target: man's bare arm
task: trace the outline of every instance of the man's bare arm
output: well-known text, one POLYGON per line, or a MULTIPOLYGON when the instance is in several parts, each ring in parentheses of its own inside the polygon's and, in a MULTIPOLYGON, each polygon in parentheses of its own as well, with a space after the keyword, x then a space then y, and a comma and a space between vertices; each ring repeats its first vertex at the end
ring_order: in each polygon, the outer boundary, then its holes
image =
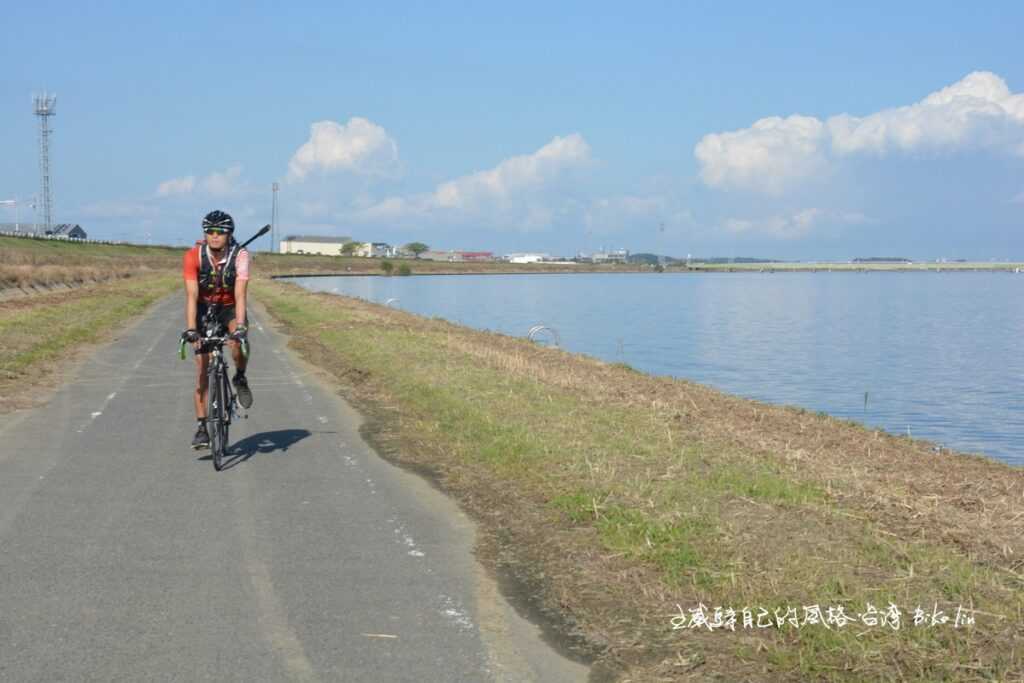
POLYGON ((198 287, 198 282, 194 280, 185 280, 186 302, 186 329, 197 329, 197 305, 199 288, 198 287))
POLYGON ((247 320, 246 300, 247 294, 247 288, 248 280, 236 280, 234 289, 235 303, 235 318, 238 325, 245 325, 247 320))

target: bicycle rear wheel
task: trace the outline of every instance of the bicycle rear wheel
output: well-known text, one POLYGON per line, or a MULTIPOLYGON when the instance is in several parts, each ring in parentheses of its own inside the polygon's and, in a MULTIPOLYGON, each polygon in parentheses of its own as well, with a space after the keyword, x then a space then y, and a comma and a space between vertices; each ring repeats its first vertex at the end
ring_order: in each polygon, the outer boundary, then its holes
POLYGON ((207 399, 207 424, 210 437, 210 447, 215 470, 220 471, 222 468, 224 452, 226 443, 225 408, 223 400, 223 388, 217 372, 211 372, 209 377, 207 399))

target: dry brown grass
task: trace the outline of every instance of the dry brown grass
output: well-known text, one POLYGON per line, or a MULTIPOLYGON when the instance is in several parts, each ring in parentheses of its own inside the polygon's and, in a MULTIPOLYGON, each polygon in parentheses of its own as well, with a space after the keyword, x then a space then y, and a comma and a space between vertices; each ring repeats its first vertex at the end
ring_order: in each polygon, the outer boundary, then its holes
POLYGON ((95 266, 21 265, 0 265, 0 289, 15 287, 21 288, 40 287, 48 287, 58 285, 69 285, 73 286, 119 279, 148 274, 153 271, 147 268, 100 268, 95 266))
POLYGON ((168 248, 86 244, 0 236, 0 290, 7 288, 44 288, 59 285, 77 286, 133 277, 147 277, 158 272, 171 272, 180 266, 183 251, 168 248))

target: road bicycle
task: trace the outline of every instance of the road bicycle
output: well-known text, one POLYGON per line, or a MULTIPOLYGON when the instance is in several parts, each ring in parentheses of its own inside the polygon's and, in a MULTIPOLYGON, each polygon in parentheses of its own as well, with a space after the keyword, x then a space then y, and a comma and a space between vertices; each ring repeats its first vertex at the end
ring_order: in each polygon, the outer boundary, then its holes
MULTIPOLYGON (((228 365, 225 358, 224 345, 233 339, 228 333, 220 319, 220 308, 212 304, 207 310, 201 323, 202 335, 200 353, 210 353, 210 358, 207 370, 206 420, 213 463, 216 471, 223 469, 232 418, 239 414, 239 405, 229 377, 228 365)), ((243 356, 248 357, 248 343, 244 338, 239 341, 243 356)), ((184 360, 187 342, 184 336, 181 341, 179 355, 184 360)))

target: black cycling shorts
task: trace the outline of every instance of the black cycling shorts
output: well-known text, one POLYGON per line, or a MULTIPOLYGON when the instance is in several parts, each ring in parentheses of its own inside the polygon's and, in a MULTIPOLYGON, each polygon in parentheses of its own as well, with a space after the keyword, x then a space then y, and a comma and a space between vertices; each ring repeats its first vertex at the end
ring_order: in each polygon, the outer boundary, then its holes
MULTIPOLYGON (((234 305, 225 306, 216 304, 210 304, 198 301, 196 323, 197 321, 197 330, 201 337, 206 337, 206 332, 203 321, 212 305, 215 309, 215 319, 219 321, 223 326, 223 335, 229 334, 230 329, 229 324, 235 320, 235 309, 234 305)), ((211 350, 204 345, 195 351, 196 355, 207 353, 211 350)))

